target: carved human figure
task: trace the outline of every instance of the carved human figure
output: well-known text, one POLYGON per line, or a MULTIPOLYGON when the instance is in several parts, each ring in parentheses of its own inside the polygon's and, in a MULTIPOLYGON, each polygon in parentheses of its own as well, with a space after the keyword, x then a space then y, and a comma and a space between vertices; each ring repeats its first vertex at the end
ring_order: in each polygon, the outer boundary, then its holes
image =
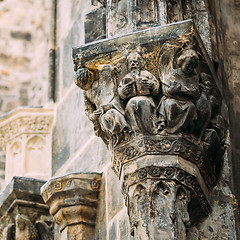
POLYGON ((162 62, 160 67, 162 67, 161 74, 162 88, 163 92, 163 96, 158 107, 159 121, 159 130, 164 130, 168 133, 176 133, 186 131, 189 126, 193 124, 193 121, 197 119, 197 113, 196 108, 194 104, 199 97, 199 75, 196 70, 198 66, 199 59, 197 53, 191 49, 187 49, 182 51, 179 55, 174 58, 169 58, 171 62, 165 62, 164 57, 161 58, 162 62))
POLYGON ((189 215, 187 209, 190 198, 190 193, 182 185, 177 183, 174 181, 162 181, 148 179, 130 188, 129 195, 130 201, 129 208, 131 226, 136 230, 138 240, 156 239, 167 240, 171 240, 175 239, 184 240, 186 239, 186 227, 189 227, 190 223, 189 215))
POLYGON ((128 54, 127 58, 128 66, 129 73, 123 77, 118 87, 118 93, 120 97, 126 104, 125 110, 125 114, 133 132, 135 133, 156 134, 156 129, 154 124, 155 108, 155 104, 152 97, 158 95, 159 91, 159 83, 155 76, 149 72, 141 69, 140 58, 140 54, 136 52, 128 54))
POLYGON ((18 240, 40 240, 38 234, 37 230, 33 224, 29 219, 28 217, 24 215, 18 214, 16 217, 15 222, 16 220, 16 235, 18 240))
POLYGON ((54 238, 53 233, 53 229, 54 225, 52 216, 49 216, 41 215, 39 219, 36 221, 35 225, 41 240, 53 240, 54 238))
POLYGON ((101 74, 105 82, 109 82, 109 86, 99 91, 99 81, 92 80, 92 74, 87 68, 83 68, 79 69, 76 73, 76 78, 75 83, 81 88, 85 90, 84 94, 85 104, 85 110, 88 117, 92 122, 94 126, 94 130, 96 135, 102 138, 105 143, 107 144, 111 138, 114 142, 115 145, 125 138, 125 135, 128 131, 129 127, 124 116, 125 112, 119 97, 120 96, 114 95, 113 74, 112 73, 113 67, 109 65, 105 65, 101 74), (89 84, 89 81, 94 83, 89 84))

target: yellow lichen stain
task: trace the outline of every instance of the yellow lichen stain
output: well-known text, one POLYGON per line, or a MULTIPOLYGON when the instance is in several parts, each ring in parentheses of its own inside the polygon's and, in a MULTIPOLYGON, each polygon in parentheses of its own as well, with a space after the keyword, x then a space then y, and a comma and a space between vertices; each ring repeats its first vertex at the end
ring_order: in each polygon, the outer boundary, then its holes
POLYGON ((10 75, 10 72, 8 70, 2 69, 1 72, 3 75, 8 76, 10 75))
POLYGON ((233 210, 236 211, 238 210, 238 202, 235 195, 233 193, 232 196, 232 200, 233 206, 233 210))
POLYGON ((119 63, 124 61, 125 57, 125 55, 117 53, 114 53, 106 55, 101 55, 90 61, 85 64, 86 67, 90 70, 94 72, 96 72, 98 70, 102 70, 105 65, 115 65, 119 63))

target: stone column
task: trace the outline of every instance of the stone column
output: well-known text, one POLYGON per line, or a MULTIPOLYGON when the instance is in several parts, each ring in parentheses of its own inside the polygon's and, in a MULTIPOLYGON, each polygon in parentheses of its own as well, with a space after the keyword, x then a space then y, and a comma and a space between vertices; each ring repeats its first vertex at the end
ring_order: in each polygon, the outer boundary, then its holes
POLYGON ((73 49, 77 86, 84 90, 86 113, 93 125, 96 135, 103 139, 112 155, 112 167, 122 184, 122 190, 128 211, 132 234, 139 240, 147 239, 180 240, 186 240, 187 227, 198 222, 212 210, 208 201, 209 193, 215 185, 221 169, 224 150, 225 122, 220 113, 221 103, 221 96, 217 86, 218 80, 207 52, 192 21, 188 21, 152 28, 79 47, 73 49))
POLYGON ((34 179, 18 177, 14 177, 10 183, 6 187, 3 191, 0 196, 0 239, 7 240, 35 240, 44 239, 53 240, 53 219, 49 212, 48 206, 44 204, 43 200, 40 194, 40 188, 44 183, 44 181, 34 179))
POLYGON ((6 153, 6 161, 5 182, 8 183, 13 176, 19 176, 30 177, 48 180, 51 176, 51 164, 52 152, 51 148, 52 142, 52 130, 54 114, 54 110, 50 108, 40 107, 22 107, 8 114, 0 119, 0 143, 6 153), (38 166, 41 162, 41 167, 38 166))
POLYGON ((50 208, 50 213, 54 218, 56 223, 60 226, 61 236, 61 240, 72 240, 76 239, 83 240, 95 240, 95 228, 96 214, 98 203, 98 196, 100 188, 101 180, 101 174, 95 173, 73 173, 62 177, 52 178, 43 186, 41 190, 43 198, 46 203, 50 208))

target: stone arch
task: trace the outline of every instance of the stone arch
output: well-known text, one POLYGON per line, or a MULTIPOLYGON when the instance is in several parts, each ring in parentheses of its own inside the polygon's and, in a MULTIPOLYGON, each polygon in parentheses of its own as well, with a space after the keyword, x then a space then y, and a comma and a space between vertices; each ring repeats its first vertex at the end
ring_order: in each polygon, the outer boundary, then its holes
POLYGON ((46 159, 47 157, 46 144, 45 140, 42 137, 38 136, 34 136, 28 140, 26 146, 26 153, 25 166, 25 170, 26 174, 38 173, 40 170, 41 169, 46 169, 46 159))
POLYGON ((7 171, 9 176, 19 176, 20 173, 21 175, 22 166, 21 168, 22 162, 22 156, 23 152, 22 147, 22 143, 19 141, 14 141, 12 145, 10 146, 9 155, 8 167, 7 171))

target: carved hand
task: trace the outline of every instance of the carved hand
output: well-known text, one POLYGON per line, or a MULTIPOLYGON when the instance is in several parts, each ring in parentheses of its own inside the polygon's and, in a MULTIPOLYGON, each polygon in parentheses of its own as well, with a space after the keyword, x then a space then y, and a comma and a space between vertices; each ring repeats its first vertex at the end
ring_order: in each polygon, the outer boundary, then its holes
POLYGON ((153 82, 148 80, 149 79, 142 79, 141 82, 145 87, 151 90, 153 89, 154 85, 154 83, 153 82))
POLYGON ((99 119, 99 118, 102 113, 103 112, 99 109, 94 111, 92 112, 94 113, 90 114, 89 118, 91 121, 95 121, 99 119))
POLYGON ((100 106, 102 114, 103 113, 105 113, 113 107, 114 106, 110 103, 108 104, 102 105, 100 106))
POLYGON ((181 87, 181 84, 176 82, 175 82, 171 83, 171 84, 168 89, 168 93, 171 94, 175 93, 179 91, 180 91, 181 87))
POLYGON ((122 91, 123 95, 127 96, 131 94, 133 91, 133 85, 131 84, 129 84, 125 86, 122 88, 122 91))

